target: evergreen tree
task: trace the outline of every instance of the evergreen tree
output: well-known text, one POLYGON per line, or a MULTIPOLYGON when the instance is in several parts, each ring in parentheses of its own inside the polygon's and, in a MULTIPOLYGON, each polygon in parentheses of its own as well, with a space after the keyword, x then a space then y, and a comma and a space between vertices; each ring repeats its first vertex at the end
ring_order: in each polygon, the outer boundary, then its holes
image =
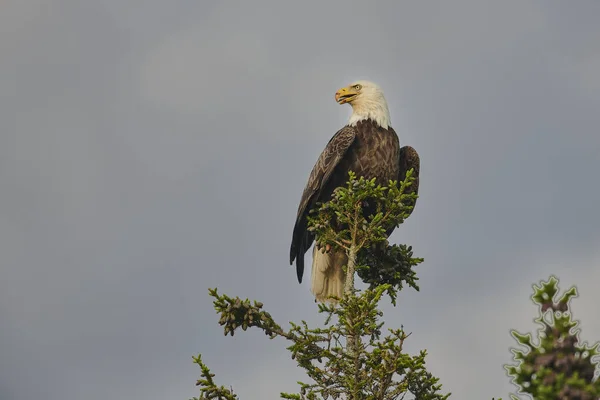
MULTIPOLYGON (((547 282, 542 281, 539 286, 534 285, 534 292, 532 299, 539 309, 539 316, 535 321, 542 327, 538 331, 537 343, 534 343, 531 333, 523 334, 511 330, 512 337, 525 349, 513 349, 515 364, 505 366, 508 374, 519 388, 519 393, 531 395, 535 400, 596 400, 600 398, 600 383, 598 362, 594 360, 599 354, 598 350, 600 342, 590 346, 585 343, 579 343, 580 330, 577 321, 572 319, 570 307, 571 300, 577 296, 577 289, 573 286, 559 297, 558 279, 551 277, 547 282)), ((516 395, 512 395, 511 399, 520 399, 516 395)))
MULTIPOLYGON (((387 233, 400 224, 411 214, 417 195, 408 191, 413 180, 410 170, 402 183, 392 182, 386 187, 378 186, 374 180, 358 179, 351 172, 347 186, 336 189, 331 201, 320 205, 310 213, 309 226, 316 236, 316 245, 323 249, 343 249, 348 256, 347 275, 344 298, 332 303, 318 305, 318 311, 326 317, 322 328, 310 328, 306 322, 290 323, 291 327, 286 330, 276 323, 260 302, 233 298, 212 289, 208 292, 214 299, 214 308, 220 316, 219 324, 223 326, 225 335, 233 335, 240 328, 244 331, 250 327, 261 329, 270 338, 280 337, 288 341, 291 356, 305 372, 310 381, 301 383, 299 393, 280 393, 282 398, 299 400, 328 398, 388 400, 400 399, 441 400, 448 398, 450 394, 442 394, 438 379, 425 369, 426 349, 415 355, 407 354, 402 347, 410 335, 403 328, 384 331, 383 313, 379 308, 380 301, 387 294, 395 307, 398 292, 406 285, 418 290, 417 277, 413 269, 424 260, 413 257, 412 248, 404 245, 388 245, 387 233), (354 284, 355 272, 369 287, 359 291, 354 284), (362 211, 365 204, 376 205, 376 212, 372 215, 364 215, 362 211)), ((211 372, 199 355, 193 361, 201 367, 201 377, 196 384, 200 387, 200 396, 193 400, 213 399, 230 400, 238 398, 232 389, 217 385, 211 372)))

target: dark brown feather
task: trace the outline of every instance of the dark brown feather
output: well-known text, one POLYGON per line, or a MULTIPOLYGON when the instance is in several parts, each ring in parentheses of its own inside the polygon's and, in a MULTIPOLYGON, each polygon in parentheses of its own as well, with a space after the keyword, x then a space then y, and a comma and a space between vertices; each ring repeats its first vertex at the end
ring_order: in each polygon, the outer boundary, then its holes
MULTIPOLYGON (((400 149, 399 164, 400 168, 398 178, 398 184, 406 179, 406 173, 411 169, 413 169, 412 177, 415 177, 411 186, 407 188, 407 193, 413 193, 418 194, 419 182, 420 164, 420 160, 419 156, 417 152, 413 147, 409 146, 405 146, 400 149)), ((416 199, 412 204, 413 206, 413 211, 416 203, 416 199)))
POLYGON ((321 201, 323 189, 327 184, 333 172, 355 139, 355 128, 347 126, 341 129, 332 137, 319 157, 310 174, 301 198, 297 213, 290 252, 290 265, 297 259, 297 273, 299 282, 301 282, 304 269, 304 254, 310 247, 315 237, 307 231, 307 215, 317 202, 321 201))

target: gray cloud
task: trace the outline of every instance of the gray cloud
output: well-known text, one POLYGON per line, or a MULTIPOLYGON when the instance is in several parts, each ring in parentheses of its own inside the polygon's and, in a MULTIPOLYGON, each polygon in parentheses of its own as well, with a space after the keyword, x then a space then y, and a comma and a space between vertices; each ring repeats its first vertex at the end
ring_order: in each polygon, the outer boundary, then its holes
POLYGON ((0 128, 0 182, 4 195, 0 207, 0 320, 4 329, 0 343, 0 399, 17 400, 43 396, 48 399, 187 398, 195 394, 196 371, 190 356, 201 351, 221 382, 232 385, 245 397, 262 397, 293 390, 301 377, 283 348, 256 332, 224 339, 205 290, 211 286, 243 297, 260 298, 281 322, 303 319, 319 322, 307 284, 299 286, 286 260, 294 214, 309 171, 328 138, 346 121, 350 110, 332 102, 335 89, 357 78, 369 78, 381 84, 390 103, 393 124, 402 142, 416 147, 422 156, 421 200, 413 216, 393 236, 394 241, 410 243, 426 260, 420 269, 421 293, 404 292, 398 309, 386 307, 389 326, 403 325, 412 332, 409 350, 430 349, 429 366, 455 398, 474 399, 504 396, 512 389, 501 365, 511 361, 509 329, 532 330, 535 308, 527 305, 532 283, 556 273, 565 288, 576 283, 582 292, 573 306, 583 322, 583 339, 600 339, 595 313, 600 216, 596 209, 600 196, 595 177, 600 164, 598 69, 600 54, 597 3, 581 2, 575 7, 556 2, 486 4, 467 1, 441 5, 355 2, 302 4, 271 2, 210 5, 196 2, 77 2, 62 0, 49 5, 39 1, 7 2, 0 17, 0 128))

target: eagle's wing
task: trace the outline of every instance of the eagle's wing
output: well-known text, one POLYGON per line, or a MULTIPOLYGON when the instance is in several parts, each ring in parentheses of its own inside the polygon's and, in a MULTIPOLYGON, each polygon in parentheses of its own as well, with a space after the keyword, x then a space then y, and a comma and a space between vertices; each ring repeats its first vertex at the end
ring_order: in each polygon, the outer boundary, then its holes
MULTIPOLYGON (((420 159, 418 154, 414 148, 410 146, 405 146, 400 148, 399 157, 399 172, 398 181, 399 183, 405 180, 406 174, 410 169, 414 169, 412 176, 415 178, 411 186, 408 187, 407 193, 413 193, 418 194, 419 182, 420 159)), ((416 201, 416 200, 412 203, 413 207, 413 211, 416 201)))
POLYGON ((302 277, 304 269, 304 254, 310 247, 314 238, 307 230, 307 214, 319 199, 320 192, 327 183, 336 167, 355 139, 355 128, 348 126, 341 129, 332 137, 319 157, 311 172, 306 186, 303 192, 298 209, 297 216, 294 228, 290 252, 290 265, 296 260, 298 281, 302 283, 302 277))

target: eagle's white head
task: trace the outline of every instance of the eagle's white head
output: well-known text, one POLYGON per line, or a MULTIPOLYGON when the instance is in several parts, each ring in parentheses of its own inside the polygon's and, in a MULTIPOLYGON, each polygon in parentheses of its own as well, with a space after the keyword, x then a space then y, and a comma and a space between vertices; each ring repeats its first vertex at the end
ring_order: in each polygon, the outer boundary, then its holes
POLYGON ((360 121, 370 119, 386 130, 391 124, 389 110, 383 92, 379 86, 372 82, 361 80, 353 83, 346 87, 339 89, 335 95, 335 100, 340 104, 344 104, 348 103, 352 106, 353 112, 347 125, 354 126, 360 121))

